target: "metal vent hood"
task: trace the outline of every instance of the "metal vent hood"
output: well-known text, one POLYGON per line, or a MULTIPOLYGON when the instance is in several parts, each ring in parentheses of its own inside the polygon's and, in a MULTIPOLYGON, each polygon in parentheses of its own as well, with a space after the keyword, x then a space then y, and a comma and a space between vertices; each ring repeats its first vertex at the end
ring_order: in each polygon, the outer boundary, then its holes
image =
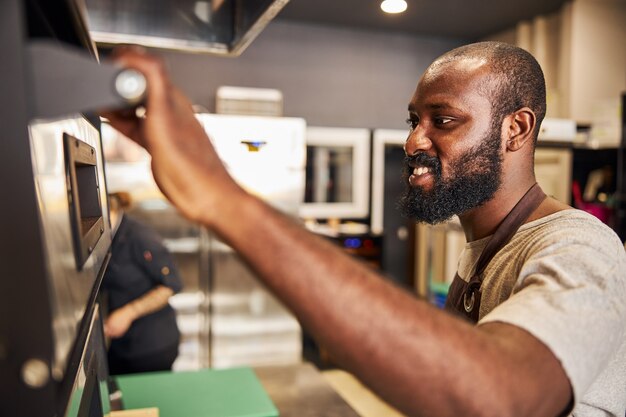
POLYGON ((273 19, 289 0, 101 0, 85 0, 89 30, 92 38, 98 45, 110 46, 120 44, 138 44, 148 47, 190 52, 236 56, 242 53, 267 24, 273 19))

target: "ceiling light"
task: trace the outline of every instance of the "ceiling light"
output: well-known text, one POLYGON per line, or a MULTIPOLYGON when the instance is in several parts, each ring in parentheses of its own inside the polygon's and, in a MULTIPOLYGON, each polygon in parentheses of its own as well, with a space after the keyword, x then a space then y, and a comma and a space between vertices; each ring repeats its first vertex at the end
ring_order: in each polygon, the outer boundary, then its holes
POLYGON ((383 11, 387 13, 392 13, 392 14, 404 12, 407 8, 407 2, 404 0, 383 0, 380 6, 383 11))

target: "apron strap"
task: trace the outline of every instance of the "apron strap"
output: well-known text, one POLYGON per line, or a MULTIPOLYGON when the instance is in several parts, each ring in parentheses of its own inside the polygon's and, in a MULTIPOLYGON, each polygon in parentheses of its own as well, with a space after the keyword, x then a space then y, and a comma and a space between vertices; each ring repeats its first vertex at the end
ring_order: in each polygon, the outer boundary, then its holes
POLYGON ((524 195, 502 221, 487 243, 478 260, 475 272, 468 282, 460 278, 457 273, 451 286, 444 308, 455 312, 475 323, 478 321, 482 294, 481 289, 483 278, 482 274, 489 263, 496 253, 510 241, 519 228, 542 202, 546 196, 536 182, 524 195))
POLYGON ((487 266, 496 253, 508 243, 520 227, 543 201, 546 196, 540 187, 538 183, 535 183, 518 202, 500 224, 483 250, 477 263, 475 275, 481 276, 487 266))

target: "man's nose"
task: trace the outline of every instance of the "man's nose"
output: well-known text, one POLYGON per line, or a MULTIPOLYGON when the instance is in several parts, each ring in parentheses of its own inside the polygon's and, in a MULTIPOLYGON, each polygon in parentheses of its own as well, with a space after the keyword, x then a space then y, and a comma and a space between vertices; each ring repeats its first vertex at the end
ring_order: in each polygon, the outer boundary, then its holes
POLYGON ((418 126, 410 132, 404 146, 405 156, 411 156, 415 155, 418 151, 425 151, 429 150, 432 146, 432 141, 428 137, 425 131, 418 126))

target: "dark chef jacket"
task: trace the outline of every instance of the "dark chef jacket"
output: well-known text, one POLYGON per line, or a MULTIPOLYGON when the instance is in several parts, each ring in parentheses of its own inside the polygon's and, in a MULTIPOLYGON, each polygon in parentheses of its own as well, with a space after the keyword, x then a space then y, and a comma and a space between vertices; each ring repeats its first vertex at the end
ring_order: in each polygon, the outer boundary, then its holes
MULTIPOLYGON (((170 288, 176 293, 182 289, 182 282, 171 255, 162 244, 160 239, 154 231, 140 222, 124 215, 112 243, 112 256, 104 276, 102 286, 108 298, 109 311, 113 311, 142 296, 159 284, 170 288)), ((180 335, 176 323, 175 312, 169 304, 162 309, 135 320, 124 337, 112 340, 110 349, 118 355, 129 359, 162 351, 178 344, 180 335)))

